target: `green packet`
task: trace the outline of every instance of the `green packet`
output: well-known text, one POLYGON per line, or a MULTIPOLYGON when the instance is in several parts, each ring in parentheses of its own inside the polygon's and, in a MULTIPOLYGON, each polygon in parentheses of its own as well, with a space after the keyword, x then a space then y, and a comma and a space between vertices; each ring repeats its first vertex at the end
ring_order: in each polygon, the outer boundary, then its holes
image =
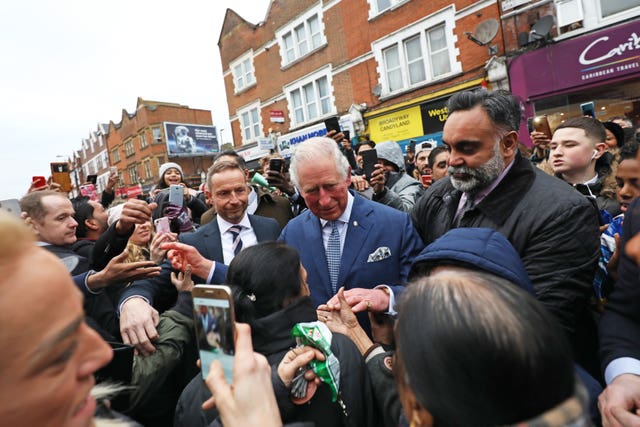
POLYGON ((316 322, 299 323, 294 326, 291 333, 296 340, 298 346, 302 346, 306 345, 314 347, 322 351, 326 357, 325 361, 311 360, 310 365, 318 377, 325 383, 329 385, 332 396, 332 402, 337 401, 340 384, 340 365, 338 360, 331 350, 332 333, 324 323, 316 321, 316 322))

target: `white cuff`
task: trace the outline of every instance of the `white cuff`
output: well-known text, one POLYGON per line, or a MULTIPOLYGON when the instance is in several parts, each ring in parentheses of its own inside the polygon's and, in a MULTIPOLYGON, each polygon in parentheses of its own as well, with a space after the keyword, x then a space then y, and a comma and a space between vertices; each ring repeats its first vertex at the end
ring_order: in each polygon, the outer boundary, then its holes
POLYGON ((605 370, 605 378, 606 384, 610 384, 617 376, 624 374, 631 374, 640 375, 640 360, 634 358, 628 357, 622 357, 612 360, 607 366, 605 370))
POLYGON ((387 311, 384 313, 389 315, 396 316, 397 315, 397 311, 395 309, 395 298, 393 290, 388 286, 386 285, 379 285, 374 289, 378 289, 383 287, 387 289, 389 293, 389 305, 387 311))
POLYGON ((102 293, 104 289, 100 289, 97 291, 92 290, 89 286, 88 281, 89 277, 97 272, 94 270, 89 270, 86 275, 84 279, 84 285, 86 289, 90 294, 97 295, 102 293))
POLYGON ((206 284, 211 284, 214 273, 215 273, 216 264, 215 260, 214 262, 213 260, 211 269, 206 280, 206 284))

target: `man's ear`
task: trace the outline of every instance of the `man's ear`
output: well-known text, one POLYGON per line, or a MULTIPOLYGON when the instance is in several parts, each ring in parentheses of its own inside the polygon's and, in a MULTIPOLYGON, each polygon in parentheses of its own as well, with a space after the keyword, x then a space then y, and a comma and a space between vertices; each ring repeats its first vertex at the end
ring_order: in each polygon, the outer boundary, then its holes
POLYGON ((606 143, 597 143, 594 148, 597 152, 594 156, 594 159, 598 160, 597 159, 602 156, 607 149, 607 147, 606 143))
POLYGON ((92 218, 93 219, 86 219, 84 222, 85 226, 89 229, 94 230, 98 230, 100 227, 96 220, 92 218))
POLYGON ((515 131, 511 131, 503 136, 501 142, 501 150, 503 153, 503 155, 513 155, 518 146, 518 133, 515 131))

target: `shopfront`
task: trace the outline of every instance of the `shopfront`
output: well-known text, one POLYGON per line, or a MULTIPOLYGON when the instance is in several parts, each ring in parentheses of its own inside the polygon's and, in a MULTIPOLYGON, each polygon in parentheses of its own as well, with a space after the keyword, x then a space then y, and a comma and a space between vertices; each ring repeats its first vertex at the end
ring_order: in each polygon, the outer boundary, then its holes
MULTIPOLYGON (((636 127, 640 124, 640 35, 640 21, 632 21, 551 45, 526 53, 511 60, 509 64, 509 74, 513 94, 521 97, 525 102, 525 117, 546 114, 553 129, 566 119, 582 115, 581 105, 593 102, 597 120, 605 121, 617 116, 625 116, 631 119, 636 127)), ((521 139, 528 140, 528 131, 524 120, 521 129, 521 139)))
POLYGON ((458 91, 476 89, 480 84, 482 79, 478 79, 423 96, 406 103, 395 105, 384 109, 372 111, 364 116, 368 120, 367 131, 369 138, 377 143, 390 140, 398 142, 404 151, 412 139, 418 143, 426 141, 431 142, 434 146, 442 144, 442 131, 448 115, 446 104, 451 95, 458 91))

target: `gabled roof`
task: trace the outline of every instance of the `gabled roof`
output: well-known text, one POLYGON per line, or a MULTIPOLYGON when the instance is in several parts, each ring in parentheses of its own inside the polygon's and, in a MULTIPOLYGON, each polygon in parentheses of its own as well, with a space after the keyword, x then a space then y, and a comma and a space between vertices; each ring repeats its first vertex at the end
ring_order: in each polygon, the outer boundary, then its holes
MULTIPOLYGON (((239 15, 233 10, 227 7, 218 41, 217 43, 220 47, 220 43, 223 36, 232 31, 239 25, 243 25, 252 30, 258 27, 260 24, 253 24, 247 21, 239 15)), ((271 2, 269 8, 269 10, 271 6, 271 2)))

